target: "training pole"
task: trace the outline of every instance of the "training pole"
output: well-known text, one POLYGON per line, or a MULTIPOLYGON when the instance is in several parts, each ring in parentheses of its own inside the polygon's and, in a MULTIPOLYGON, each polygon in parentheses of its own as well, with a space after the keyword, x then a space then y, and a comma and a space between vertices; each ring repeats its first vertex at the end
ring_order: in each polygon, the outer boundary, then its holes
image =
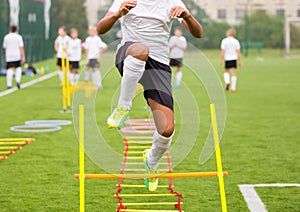
POLYGON ((68 58, 66 58, 66 69, 65 73, 66 93, 67 108, 69 109, 71 106, 71 99, 70 84, 69 78, 70 64, 68 58))
POLYGON ((219 139, 217 123, 215 107, 215 104, 211 104, 210 106, 211 114, 211 118, 213 133, 214 142, 215 146, 215 152, 217 165, 218 173, 219 187, 220 191, 220 195, 222 207, 222 212, 227 212, 227 208, 226 199, 225 189, 224 182, 222 165, 221 156, 219 139))
POLYGON ((85 171, 84 164, 85 158, 84 160, 85 155, 84 150, 84 138, 85 128, 84 123, 85 125, 84 109, 84 105, 80 105, 79 108, 79 155, 80 173, 80 177, 79 175, 80 181, 80 212, 84 212, 85 210, 85 171))
POLYGON ((65 63, 66 63, 64 54, 64 50, 63 52, 63 56, 62 54, 61 62, 62 76, 63 76, 62 79, 62 90, 63 106, 63 110, 66 111, 67 109, 67 100, 66 95, 67 95, 66 91, 67 93, 66 88, 66 82, 65 77, 66 67, 65 63))

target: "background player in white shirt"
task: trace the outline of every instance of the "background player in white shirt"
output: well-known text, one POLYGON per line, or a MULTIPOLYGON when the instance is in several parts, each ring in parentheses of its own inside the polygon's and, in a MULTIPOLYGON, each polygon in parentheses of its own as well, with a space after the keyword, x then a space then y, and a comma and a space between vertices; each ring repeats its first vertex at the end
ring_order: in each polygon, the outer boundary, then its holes
POLYGON ((85 79, 83 80, 87 81, 89 80, 90 70, 91 68, 92 70, 92 80, 94 84, 97 88, 102 88, 102 80, 101 73, 99 69, 101 55, 103 51, 107 49, 107 46, 101 39, 98 35, 96 27, 90 25, 89 30, 89 37, 86 38, 85 43, 87 68, 85 71, 85 79))
POLYGON ((170 55, 170 66, 173 67, 177 67, 176 72, 176 78, 174 86, 174 88, 179 88, 180 86, 183 74, 182 72, 182 68, 184 53, 186 51, 187 47, 187 42, 185 38, 186 37, 181 36, 183 35, 183 31, 181 27, 176 27, 174 34, 176 36, 172 36, 169 41, 170 55))
MULTIPOLYGON (((171 79, 171 70, 169 66, 169 47, 168 43, 172 21, 176 18, 182 18, 182 22, 186 29, 190 31, 193 36, 199 38, 202 36, 202 27, 192 15, 187 10, 184 4, 181 0, 115 0, 107 15, 98 23, 98 33, 103 34, 110 30, 120 18, 122 27, 122 40, 117 52, 116 59, 116 65, 122 77, 121 92, 119 99, 119 105, 114 111, 107 121, 109 127, 120 128, 126 119, 131 108, 133 96, 139 80, 144 87, 144 95, 152 111, 157 129, 153 137, 153 144, 151 149, 144 152, 144 160, 146 173, 156 173, 158 168, 159 162, 171 144, 174 133, 174 122, 173 103, 171 79)), ((156 191, 158 183, 158 178, 152 178, 150 179, 145 179, 146 188, 150 191, 156 191)))
POLYGON ((4 37, 3 45, 4 51, 5 49, 6 62, 7 76, 6 74, 7 84, 7 89, 13 88, 12 87, 12 82, 14 73, 14 69, 16 69, 15 78, 17 87, 20 89, 21 78, 22 74, 21 64, 25 63, 24 43, 23 42, 22 36, 21 36, 17 33, 17 29, 18 30, 16 26, 11 26, 10 29, 10 33, 8 34, 4 37))
POLYGON ((237 61, 240 68, 241 66, 242 68, 242 61, 240 49, 240 45, 239 41, 235 38, 236 33, 235 29, 229 29, 226 34, 226 38, 222 40, 221 46, 220 65, 221 66, 223 66, 223 62, 225 59, 225 66, 224 79, 226 86, 226 90, 229 90, 230 84, 231 86, 231 90, 232 92, 236 92, 237 77, 236 71, 237 65, 237 61), (231 73, 231 82, 230 79, 230 75, 229 70, 231 73))
POLYGON ((68 47, 68 55, 70 66, 70 84, 73 85, 78 83, 79 79, 79 74, 80 62, 82 54, 82 42, 79 38, 78 40, 78 30, 74 28, 72 28, 70 32, 71 39, 70 39, 68 47))
POLYGON ((59 78, 61 83, 63 79, 62 66, 62 57, 67 58, 68 53, 67 52, 70 39, 71 38, 67 35, 67 31, 66 27, 62 26, 58 28, 58 36, 55 41, 54 46, 55 50, 57 53, 57 67, 58 65, 60 69, 59 74, 59 78))

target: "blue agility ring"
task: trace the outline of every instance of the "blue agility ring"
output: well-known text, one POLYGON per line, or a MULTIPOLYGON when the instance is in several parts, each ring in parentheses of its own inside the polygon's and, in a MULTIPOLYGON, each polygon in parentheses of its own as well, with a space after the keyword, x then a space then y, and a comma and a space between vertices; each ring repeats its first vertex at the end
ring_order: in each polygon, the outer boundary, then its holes
POLYGON ((58 131, 62 129, 60 126, 48 125, 25 125, 21 126, 14 126, 9 129, 13 132, 30 133, 45 133, 54 132, 58 131))
POLYGON ((27 121, 26 120, 25 125, 35 126, 36 125, 40 125, 57 126, 64 126, 71 125, 72 123, 72 121, 66 120, 29 120, 31 121, 27 121))

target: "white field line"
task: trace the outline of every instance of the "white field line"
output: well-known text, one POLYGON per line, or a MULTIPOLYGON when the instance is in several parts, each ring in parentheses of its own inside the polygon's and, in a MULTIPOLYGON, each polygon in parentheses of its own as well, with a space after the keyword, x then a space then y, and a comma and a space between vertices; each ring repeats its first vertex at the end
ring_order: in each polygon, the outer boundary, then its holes
MULTIPOLYGON (((44 81, 53 77, 57 75, 59 71, 56 71, 52 72, 39 78, 32 80, 21 85, 22 90, 23 89, 38 83, 44 81)), ((14 88, 1 92, 0 93, 0 97, 2 97, 8 95, 17 91, 19 90, 15 87, 14 88)))
POLYGON ((250 211, 253 212, 267 212, 266 206, 264 204, 257 193, 255 189, 255 187, 300 187, 300 184, 255 184, 251 185, 238 185, 239 188, 247 204, 250 211))

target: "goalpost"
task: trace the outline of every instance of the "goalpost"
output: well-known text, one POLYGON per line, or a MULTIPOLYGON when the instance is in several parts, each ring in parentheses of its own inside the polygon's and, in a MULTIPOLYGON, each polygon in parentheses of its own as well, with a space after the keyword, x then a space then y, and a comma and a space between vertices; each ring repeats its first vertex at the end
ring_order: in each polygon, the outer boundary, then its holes
MULTIPOLYGON (((286 57, 290 57, 291 41, 291 24, 294 22, 298 22, 300 25, 300 17, 289 17, 291 18, 287 18, 285 22, 285 45, 286 57)), ((300 55, 296 55, 299 56, 300 56, 300 55)))

